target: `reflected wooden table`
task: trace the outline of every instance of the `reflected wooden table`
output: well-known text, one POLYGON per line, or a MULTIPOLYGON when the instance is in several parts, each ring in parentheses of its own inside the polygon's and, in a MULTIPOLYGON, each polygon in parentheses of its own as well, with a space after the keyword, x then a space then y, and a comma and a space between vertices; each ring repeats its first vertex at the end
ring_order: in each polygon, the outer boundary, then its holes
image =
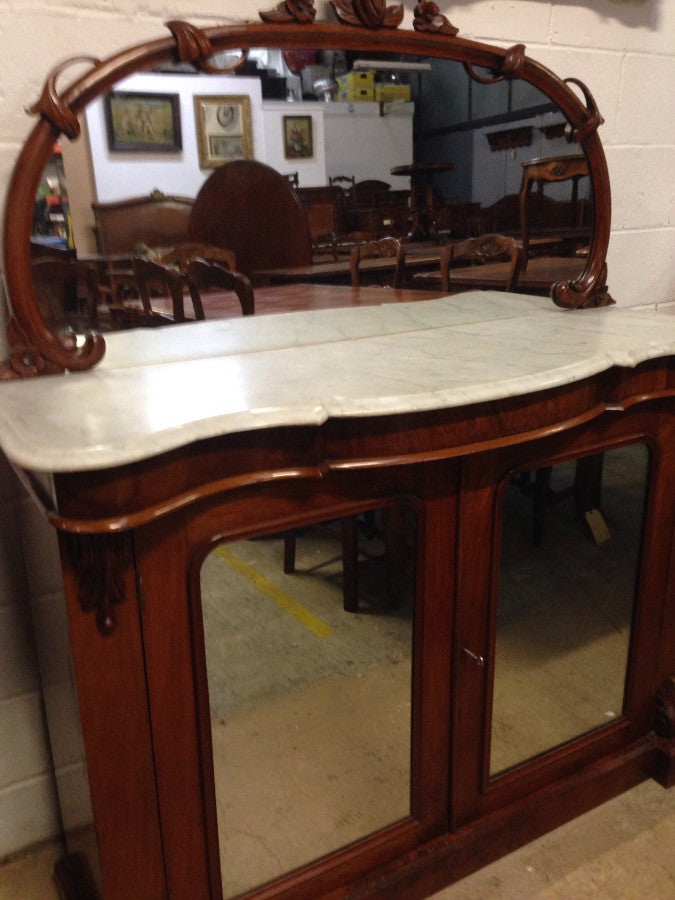
MULTIPOLYGON (((582 273, 585 265, 585 259, 574 257, 542 257, 530 258, 526 271, 520 273, 516 287, 517 292, 536 294, 549 295, 552 285, 558 282, 572 280, 582 273)), ((506 281, 510 264, 506 262, 492 262, 485 264, 451 268, 449 275, 451 290, 484 289, 502 290, 506 281)), ((416 273, 413 280, 420 288, 429 289, 440 286, 440 271, 416 273)))
POLYGON ((137 296, 137 287, 133 269, 133 254, 127 253, 92 253, 78 255, 78 261, 95 266, 98 273, 99 281, 98 289, 102 300, 113 305, 125 292, 131 296, 137 296))
MULTIPOLYGON (((348 284, 351 278, 349 257, 306 265, 256 270, 253 274, 253 285, 303 283, 319 283, 348 284)), ((426 243, 418 246, 406 243, 405 271, 410 273, 439 266, 442 247, 426 243)), ((376 279, 391 272, 392 278, 395 265, 395 258, 373 258, 362 261, 360 270, 362 278, 376 279)))
MULTIPOLYGON (((262 286, 255 289, 255 316, 261 315, 299 311, 373 306, 385 304, 422 301, 447 296, 445 291, 430 289, 396 289, 372 285, 355 288, 345 285, 306 283, 294 283, 262 286)), ((202 294, 202 301, 207 320, 223 318, 241 317, 241 307, 237 298, 233 293, 220 291, 202 294)), ((153 299, 153 309, 170 314, 171 310, 168 304, 165 310, 153 299)))
POLYGON ((579 219, 578 183, 581 178, 589 175, 588 162, 584 154, 574 154, 535 158, 523 163, 523 172, 519 198, 519 211, 522 243, 524 248, 524 258, 528 260, 528 255, 530 224, 528 217, 527 204, 528 196, 533 184, 537 183, 540 200, 543 204, 543 188, 545 183, 554 183, 572 180, 572 198, 573 220, 569 225, 573 227, 582 225, 579 219))
POLYGON ((433 216, 434 202, 433 175, 454 170, 454 162, 421 162, 393 167, 390 171, 391 175, 411 177, 413 219, 409 239, 427 239, 433 236, 434 230, 434 220, 433 216))

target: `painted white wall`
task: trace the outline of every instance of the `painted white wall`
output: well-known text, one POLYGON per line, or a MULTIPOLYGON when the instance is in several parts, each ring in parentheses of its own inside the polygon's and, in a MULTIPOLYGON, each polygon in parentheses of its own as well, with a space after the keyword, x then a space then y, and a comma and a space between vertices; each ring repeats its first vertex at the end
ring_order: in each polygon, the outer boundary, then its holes
POLYGON ((412 103, 392 104, 390 113, 380 116, 380 103, 360 102, 356 103, 328 103, 325 116, 326 128, 326 166, 328 176, 343 175, 355 177, 356 181, 374 179, 389 182, 396 191, 410 187, 410 177, 390 175, 391 168, 413 162, 412 116, 414 111, 412 103))
MULTIPOLYGON (((563 76, 575 75, 591 87, 606 121, 601 130, 613 188, 613 230, 608 259, 610 291, 620 304, 659 304, 675 301, 673 209, 675 122, 675 3, 667 0, 464 0, 439 4, 465 37, 508 44, 526 42, 529 54, 563 76)), ((177 16, 200 25, 257 16, 257 10, 275 5, 242 0, 173 0, 168 4, 139 4, 137 0, 112 0, 95 4, 81 0, 46 3, 42 0, 0 4, 0 56, 4 61, 0 116, 0 193, 3 197, 17 153, 32 124, 23 109, 39 96, 46 75, 55 62, 82 52, 104 57, 125 46, 165 34, 160 21, 177 16)), ((30 593, 18 528, 26 513, 26 500, 0 458, 0 736, 0 857, 56 833, 56 815, 40 719, 38 681, 28 618, 30 593)), ((43 554, 33 564, 48 584, 54 562, 54 545, 42 543, 43 554)), ((0 303, 0 359, 7 355, 4 327, 5 306, 0 303)), ((50 595, 36 582, 34 603, 50 595)), ((410 26, 413 1, 406 0, 406 27, 410 26)), ((69 82, 65 72, 58 84, 69 82)))
POLYGON ((263 102, 265 153, 268 164, 283 174, 298 173, 299 187, 307 187, 326 184, 326 143, 327 139, 324 124, 324 104, 302 101, 297 101, 290 104, 286 102, 268 100, 263 102), (312 136, 313 154, 311 158, 303 159, 286 159, 284 151, 284 116, 310 116, 312 120, 312 136))
MULTIPOLYGON (((200 168, 193 97, 197 95, 244 95, 250 98, 254 158, 284 173, 298 172, 300 187, 325 185, 329 175, 349 173, 359 180, 372 179, 391 180, 390 167, 412 161, 412 104, 395 105, 391 114, 381 115, 378 103, 313 102, 301 101, 294 102, 263 100, 259 78, 173 74, 138 73, 116 84, 116 90, 178 95, 183 148, 173 153, 129 153, 111 152, 108 147, 103 99, 93 102, 84 113, 96 200, 107 202, 148 194, 156 188, 167 194, 195 197, 211 171, 200 168), (309 159, 287 159, 284 150, 284 118, 292 115, 311 116, 314 154, 309 159)), ((64 149, 68 185, 77 177, 67 143, 64 149)))
POLYGON ((266 162, 264 129, 260 78, 223 76, 211 77, 195 75, 139 73, 119 82, 115 89, 121 91, 133 91, 177 94, 179 99, 182 139, 182 149, 175 153, 155 154, 110 152, 107 142, 103 100, 99 99, 88 107, 86 114, 96 193, 102 203, 147 194, 156 187, 166 194, 195 197, 211 170, 200 169, 193 97, 197 95, 237 95, 250 97, 254 155, 260 162, 266 162))

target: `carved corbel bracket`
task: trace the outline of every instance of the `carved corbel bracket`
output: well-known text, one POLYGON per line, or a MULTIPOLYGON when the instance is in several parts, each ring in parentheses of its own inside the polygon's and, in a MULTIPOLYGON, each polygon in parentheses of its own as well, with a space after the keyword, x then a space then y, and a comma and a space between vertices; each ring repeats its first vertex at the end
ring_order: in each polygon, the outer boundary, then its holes
POLYGON ((112 634, 116 628, 115 607, 123 601, 125 596, 125 573, 130 563, 131 556, 127 536, 123 534, 90 535, 86 534, 67 534, 66 538, 72 564, 77 573, 79 585, 78 601, 83 613, 95 613, 96 622, 99 632, 105 636, 112 634))
POLYGON ((273 10, 258 12, 262 21, 270 23, 287 23, 310 24, 313 22, 316 16, 316 10, 314 6, 313 0, 286 0, 280 3, 273 10))
POLYGON ((459 29, 450 23, 448 19, 440 13, 440 9, 436 3, 429 0, 425 0, 416 6, 414 13, 413 27, 416 31, 447 35, 453 37, 457 35, 459 29))
POLYGON ((525 61, 526 47, 524 44, 516 44, 511 47, 499 64, 492 68, 493 76, 483 76, 478 73, 470 63, 464 63, 464 68, 471 78, 481 84, 494 84, 506 79, 516 78, 520 76, 525 61))
POLYGON ((382 27, 387 28, 397 28, 403 19, 404 9, 402 3, 391 6, 386 6, 386 0, 330 0, 333 9, 338 19, 346 24, 374 29, 382 27))
POLYGON ((165 24, 175 38, 177 49, 177 54, 179 61, 192 63, 202 71, 211 74, 227 74, 237 70, 244 62, 249 54, 248 49, 241 51, 241 56, 233 65, 225 67, 218 67, 208 62, 208 58, 214 55, 215 51, 210 40, 204 31, 189 23, 181 20, 169 20, 165 24))
POLYGON ((58 130, 72 140, 78 137, 80 133, 80 125, 77 116, 63 100, 56 87, 57 80, 64 70, 76 64, 91 63, 93 68, 101 62, 97 58, 89 56, 77 56, 64 61, 49 72, 40 97, 32 106, 27 109, 28 113, 42 116, 58 130))
POLYGON ((522 126, 515 128, 505 129, 498 131, 485 133, 486 138, 492 151, 500 151, 522 147, 531 146, 533 135, 533 126, 522 126))
POLYGON ((586 121, 578 127, 572 130, 571 135, 571 141, 581 144, 604 123, 604 119, 600 113, 596 102, 592 94, 586 85, 576 78, 567 78, 563 80, 565 84, 574 84, 579 87, 583 94, 588 115, 586 121))

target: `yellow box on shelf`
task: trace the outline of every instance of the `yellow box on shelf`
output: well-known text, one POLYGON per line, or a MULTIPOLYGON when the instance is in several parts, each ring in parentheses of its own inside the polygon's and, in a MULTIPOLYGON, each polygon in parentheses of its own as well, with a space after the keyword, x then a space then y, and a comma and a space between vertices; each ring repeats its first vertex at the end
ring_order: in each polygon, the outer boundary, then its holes
POLYGON ((340 88, 336 99, 340 101, 357 102, 363 102, 374 101, 375 97, 373 88, 340 88))
POLYGON ((409 85, 379 83, 374 85, 374 99, 378 102, 387 102, 397 100, 410 101, 411 97, 411 90, 409 85))
POLYGON ((337 78, 338 87, 340 91, 350 89, 368 89, 373 90, 375 74, 373 71, 352 71, 337 78))
POLYGON ((338 77, 337 81, 338 87, 337 100, 352 102, 361 102, 374 101, 374 72, 370 71, 354 71, 338 77))

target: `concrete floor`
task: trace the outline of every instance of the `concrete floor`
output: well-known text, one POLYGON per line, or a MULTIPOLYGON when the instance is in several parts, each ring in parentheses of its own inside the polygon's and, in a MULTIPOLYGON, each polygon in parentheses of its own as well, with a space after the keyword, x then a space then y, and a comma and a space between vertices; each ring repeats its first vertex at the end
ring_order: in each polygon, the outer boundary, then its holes
MULTIPOLYGON (((224 893, 230 897, 408 815, 412 622, 412 578, 400 607, 391 610, 383 586, 382 544, 376 534, 365 538, 361 582, 362 612, 347 615, 341 606, 341 564, 336 530, 328 527, 299 535, 296 575, 283 575, 280 537, 244 542, 215 550, 203 565, 202 590, 212 723, 215 777, 224 893)), ((495 774, 620 715, 632 608, 632 588, 639 533, 641 493, 646 459, 621 451, 608 457, 602 503, 612 539, 597 545, 565 502, 547 512, 544 546, 534 549, 531 539, 531 498, 510 487, 499 604, 491 759, 495 774)), ((439 893, 443 898, 636 898, 654 900, 675 897, 675 794, 648 782, 439 893)), ((49 899, 49 870, 57 848, 51 845, 0 868, 0 900, 49 899)), ((562 485, 572 474, 561 467, 554 475, 562 485)))
MULTIPOLYGON (((586 897, 598 900, 672 900, 675 893, 675 791, 665 791, 653 782, 646 782, 490 865, 435 895, 435 900, 579 900, 586 897)), ((49 844, 0 867, 0 900, 55 900, 58 896, 51 880, 52 864, 60 852, 57 844, 49 844)))

